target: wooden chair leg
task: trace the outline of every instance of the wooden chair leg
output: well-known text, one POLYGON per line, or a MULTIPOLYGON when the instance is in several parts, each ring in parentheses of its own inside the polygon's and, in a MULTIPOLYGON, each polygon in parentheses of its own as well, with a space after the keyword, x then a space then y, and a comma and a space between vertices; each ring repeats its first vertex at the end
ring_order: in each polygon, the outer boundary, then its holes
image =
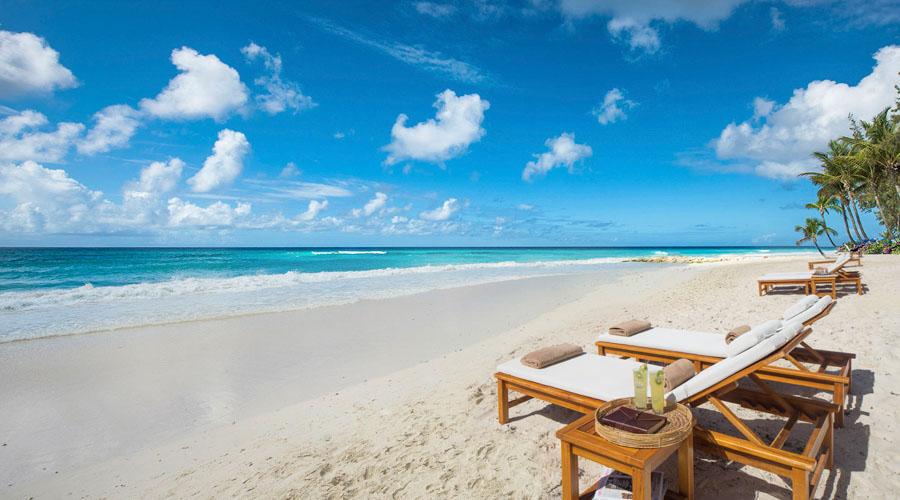
POLYGON ((507 424, 509 417, 509 409, 508 388, 506 382, 502 380, 498 380, 497 392, 498 398, 498 420, 501 425, 507 424))
POLYGON ((839 427, 843 427, 845 404, 846 397, 844 391, 845 391, 844 384, 835 382, 833 390, 833 401, 838 407, 835 416, 835 426, 839 427))
POLYGON ((809 490, 810 486, 809 481, 809 472, 802 469, 793 469, 791 476, 792 492, 792 500, 809 500, 809 490))

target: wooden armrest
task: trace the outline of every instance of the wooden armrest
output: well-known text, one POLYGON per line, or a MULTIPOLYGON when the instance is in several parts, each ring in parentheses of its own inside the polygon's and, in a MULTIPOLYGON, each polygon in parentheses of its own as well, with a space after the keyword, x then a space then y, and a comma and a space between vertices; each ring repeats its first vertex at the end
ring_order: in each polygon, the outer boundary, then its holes
POLYGON ((829 260, 824 260, 808 261, 808 269, 811 270, 817 265, 824 264, 831 264, 836 262, 836 260, 834 259, 827 259, 829 260))

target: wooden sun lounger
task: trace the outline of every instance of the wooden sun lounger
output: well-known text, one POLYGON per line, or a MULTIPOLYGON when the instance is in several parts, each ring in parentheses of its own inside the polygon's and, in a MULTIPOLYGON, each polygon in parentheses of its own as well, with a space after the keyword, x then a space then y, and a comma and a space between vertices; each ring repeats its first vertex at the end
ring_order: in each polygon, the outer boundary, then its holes
MULTIPOLYGON (((808 261, 808 269, 812 270, 816 267, 818 267, 835 263, 837 259, 832 258, 830 259, 824 259, 820 260, 808 261)), ((858 252, 854 252, 850 254, 850 259, 846 265, 862 266, 861 256, 858 252)))
MULTIPOLYGON (((759 374, 761 369, 787 356, 811 333, 812 329, 806 328, 778 350, 682 402, 696 407, 709 401, 737 431, 736 435, 705 429, 698 423, 694 431, 694 443, 699 451, 759 468, 790 479, 794 500, 806 500, 814 493, 825 468, 833 468, 833 436, 834 416, 837 406, 830 403, 779 394, 769 386, 759 374), (746 424, 727 406, 726 402, 785 418, 786 423, 768 444, 746 424), (806 422, 814 426, 801 453, 797 453, 783 449, 797 421, 806 422), (748 377, 760 390, 738 388, 737 381, 748 377)), ((509 408, 535 398, 587 414, 592 412, 605 402, 499 372, 494 374, 498 384, 498 420, 502 425, 508 422, 509 408), (510 390, 523 396, 509 400, 510 390)))
POLYGON ((803 287, 806 294, 819 296, 830 295, 833 299, 837 299, 837 286, 849 284, 855 285, 857 294, 862 295, 863 291, 861 280, 861 276, 857 273, 849 273, 841 270, 833 274, 821 275, 811 275, 807 277, 758 279, 758 292, 760 296, 767 294, 774 288, 778 286, 796 286, 803 287))
MULTIPOLYGON (((776 366, 764 366, 759 369, 757 376, 764 380, 815 389, 831 393, 833 403, 839 407, 835 415, 835 426, 843 427, 843 415, 846 408, 846 401, 852 385, 852 361, 856 356, 852 353, 848 353, 815 349, 803 340, 796 348, 783 357, 796 368, 776 366), (829 368, 838 368, 838 373, 826 373, 829 368), (815 365, 810 368, 807 364, 815 365)), ((723 359, 713 356, 617 343, 600 340, 595 343, 599 354, 625 357, 647 362, 657 362, 668 364, 682 358, 692 361, 698 372, 723 359)), ((836 302, 832 302, 822 312, 803 323, 806 328, 830 313, 836 302)))

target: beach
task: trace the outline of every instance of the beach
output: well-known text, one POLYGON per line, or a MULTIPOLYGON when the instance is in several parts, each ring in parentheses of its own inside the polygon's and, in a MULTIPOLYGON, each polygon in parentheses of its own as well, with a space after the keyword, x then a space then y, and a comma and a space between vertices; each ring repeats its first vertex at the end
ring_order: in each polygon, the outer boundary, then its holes
MULTIPOLYGON (((806 256, 719 258, 692 264, 674 262, 621 264, 614 268, 550 276, 532 276, 306 309, 115 329, 103 332, 0 343, 0 400, 5 408, 0 419, 0 496, 12 498, 101 497, 120 498, 157 497, 413 498, 430 496, 460 498, 552 498, 560 495, 560 452, 554 432, 578 415, 535 399, 513 409, 511 424, 497 424, 495 366, 549 343, 574 342, 590 350, 598 332, 616 322, 637 316, 658 325, 725 333, 732 326, 775 318, 800 297, 797 293, 757 296, 755 279, 764 273, 805 269, 806 256)), ((865 256, 862 271, 866 295, 842 294, 833 312, 813 326, 813 346, 856 353, 854 383, 844 427, 835 431, 835 471, 827 472, 817 497, 892 498, 900 488, 900 455, 895 446, 900 409, 894 371, 900 350, 894 335, 900 331, 900 261, 894 256, 865 256)), ((789 486, 775 475, 699 455, 695 465, 697 498, 790 498, 789 486)), ((598 469, 583 462, 582 487, 598 469)), ((673 462, 663 468, 673 478, 673 462)))

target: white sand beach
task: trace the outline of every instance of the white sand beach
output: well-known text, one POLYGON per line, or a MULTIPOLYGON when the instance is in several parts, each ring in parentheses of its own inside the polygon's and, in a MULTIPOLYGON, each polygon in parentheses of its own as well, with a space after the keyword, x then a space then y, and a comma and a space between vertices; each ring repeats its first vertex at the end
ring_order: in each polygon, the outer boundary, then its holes
MULTIPOLYGON (((554 433, 578 414, 534 400, 513 409, 509 425, 496 423, 495 365, 550 343, 575 342, 590 350, 597 333, 614 322, 639 316, 659 325, 724 332, 732 326, 775 318, 801 296, 797 293, 757 296, 755 278, 769 272, 806 269, 803 257, 770 257, 695 264, 632 264, 612 273, 522 279, 318 309, 165 325, 0 344, 0 498, 102 497, 107 498, 215 497, 348 498, 554 498, 560 495, 560 449, 554 433)), ((820 348, 856 352, 853 389, 844 427, 835 431, 835 466, 817 491, 817 498, 895 498, 900 490, 900 453, 897 446, 900 386, 896 383, 900 345, 900 260, 895 256, 865 256, 862 271, 866 295, 842 294, 831 314, 814 325, 811 343, 820 348)), ((697 498, 790 498, 790 487, 778 476, 699 455, 695 463, 697 498)), ((583 461, 583 487, 598 469, 583 461)))

